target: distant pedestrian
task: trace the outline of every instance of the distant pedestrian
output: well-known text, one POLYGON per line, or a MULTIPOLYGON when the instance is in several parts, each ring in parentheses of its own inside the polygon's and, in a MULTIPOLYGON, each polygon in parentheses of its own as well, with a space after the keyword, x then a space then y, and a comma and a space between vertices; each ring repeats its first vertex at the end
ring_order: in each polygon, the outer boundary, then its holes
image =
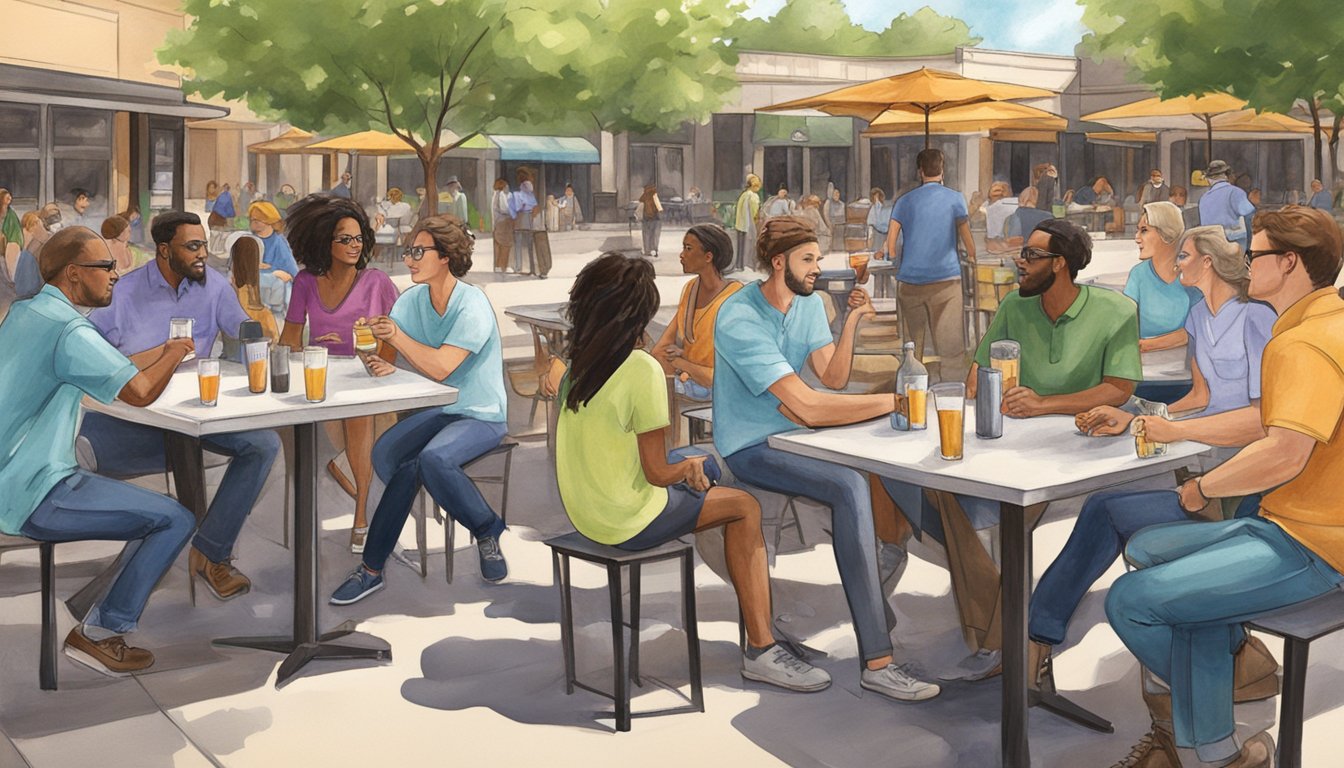
POLYGON ((662 225, 661 218, 663 207, 654 185, 646 185, 639 200, 640 207, 637 212, 637 217, 640 221, 643 238, 642 247, 642 255, 654 258, 658 258, 658 248, 662 225))
POLYGON ((509 266, 509 259, 514 237, 514 222, 510 207, 510 195, 508 181, 499 177, 494 183, 491 207, 492 223, 492 238, 494 253, 494 272, 504 272, 509 266))
POLYGON ((1312 179, 1311 186, 1312 195, 1308 203, 1310 207, 1315 208, 1329 212, 1332 210, 1332 199, 1330 193, 1324 189, 1324 186, 1320 179, 1312 179))
POLYGON ((757 237, 757 224, 761 202, 760 198, 761 180, 756 174, 747 174, 745 187, 737 199, 735 209, 734 230, 737 236, 737 245, 733 267, 733 271, 741 271, 748 265, 755 266, 755 244, 757 237))
POLYGON ((513 218, 514 238, 513 273, 522 273, 522 260, 526 251, 529 265, 529 274, 536 269, 534 214, 538 203, 533 190, 533 176, 528 168, 519 168, 516 173, 518 188, 510 197, 510 213, 513 218))
POLYGON ((1211 185, 1199 201, 1200 224, 1205 225, 1222 225, 1228 240, 1236 242, 1245 250, 1249 240, 1245 217, 1256 212, 1245 191, 1229 182, 1232 170, 1224 160, 1213 160, 1205 171, 1205 177, 1211 185))
POLYGON ((828 224, 831 235, 830 252, 842 252, 846 250, 844 240, 846 221, 846 206, 842 198, 840 188, 832 188, 825 204, 825 219, 828 224))
POLYGON ((1140 206, 1153 202, 1162 202, 1169 201, 1171 189, 1165 182, 1161 169, 1152 169, 1150 173, 1149 182, 1140 187, 1136 202, 1140 206))
POLYGON ((330 193, 332 196, 350 199, 352 196, 350 184, 352 177, 348 170, 341 175, 339 183, 332 187, 330 193))

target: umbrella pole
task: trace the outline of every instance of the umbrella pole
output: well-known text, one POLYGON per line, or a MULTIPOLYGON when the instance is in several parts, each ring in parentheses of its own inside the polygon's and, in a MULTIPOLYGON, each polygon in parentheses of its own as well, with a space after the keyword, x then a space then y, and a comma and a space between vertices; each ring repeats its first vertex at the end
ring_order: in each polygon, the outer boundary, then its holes
POLYGON ((931 106, 925 105, 923 109, 924 113, 924 134, 925 142, 924 149, 930 149, 930 118, 931 106))
POLYGON ((1207 138, 1206 169, 1212 162, 1213 158, 1213 134, 1211 120, 1211 115, 1206 114, 1202 116, 1206 124, 1207 138))

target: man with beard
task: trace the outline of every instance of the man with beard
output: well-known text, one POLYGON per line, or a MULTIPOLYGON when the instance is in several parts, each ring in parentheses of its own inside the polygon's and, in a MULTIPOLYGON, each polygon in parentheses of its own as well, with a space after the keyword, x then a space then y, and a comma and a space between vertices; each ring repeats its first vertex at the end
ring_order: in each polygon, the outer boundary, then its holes
POLYGON ((854 469, 773 449, 767 443, 768 436, 796 429, 798 423, 815 426, 849 424, 884 416, 896 410, 897 398, 891 394, 839 394, 814 390, 798 375, 807 362, 825 387, 842 390, 849 380, 857 325, 875 312, 865 292, 856 288, 849 296, 850 313, 838 341, 832 341, 821 297, 813 292, 822 257, 815 231, 800 217, 783 216, 766 220, 757 242, 757 266, 769 276, 743 288, 723 303, 715 323, 714 444, 738 479, 769 491, 810 498, 831 508, 835 558, 858 638, 862 687, 900 701, 919 701, 937 696, 940 687, 917 679, 893 662, 892 646, 877 575, 876 546, 868 480, 854 469))
MULTIPOLYGON (((109 342, 138 365, 158 357, 168 341, 171 318, 192 318, 194 347, 202 357, 208 357, 220 331, 232 336, 248 317, 225 276, 205 266, 207 252, 204 228, 196 214, 172 211, 156 216, 150 230, 156 246, 156 259, 126 274, 109 306, 95 310, 88 318, 109 342)), ((231 458, 227 471, 193 541, 188 565, 219 599, 228 599, 248 591, 251 582, 231 564, 234 544, 243 523, 255 503, 279 449, 279 438, 272 430, 259 430, 207 436, 200 441, 205 449, 231 458)), ((118 478, 163 472, 165 465, 163 430, 91 412, 84 419, 79 447, 91 453, 97 473, 118 478)))
POLYGON ((191 514, 174 500, 122 482, 102 478, 77 468, 74 446, 81 401, 86 395, 106 404, 118 399, 138 408, 151 404, 163 392, 176 366, 193 348, 191 339, 172 340, 136 364, 114 349, 78 311, 79 307, 108 306, 117 280, 114 260, 104 239, 88 228, 71 227, 50 238, 39 265, 45 285, 34 298, 17 303, 0 328, 0 355, 12 363, 0 369, 0 484, 0 531, 49 543, 90 539, 128 541, 125 560, 112 585, 65 639, 65 654, 104 674, 121 677, 150 667, 154 659, 149 651, 128 646, 122 635, 133 630, 155 584, 172 564, 194 526, 191 514))
MULTIPOLYGON (((1015 260, 1020 273, 1020 289, 1005 297, 976 351, 966 385, 968 397, 975 397, 978 366, 989 366, 991 343, 1009 338, 1021 344, 1019 383, 1003 392, 1001 411, 1012 419, 1051 414, 1075 415, 1101 405, 1118 406, 1127 403, 1142 375, 1139 347, 1137 304, 1120 293, 1074 283, 1078 272, 1091 261, 1091 240, 1083 229, 1063 219, 1050 219, 1036 225, 1015 260)), ((999 503, 958 495, 940 494, 941 516, 916 485, 883 479, 883 486, 916 529, 946 543, 952 582, 965 636, 976 649, 948 679, 981 680, 999 673, 1002 640, 999 612, 999 571, 986 548, 993 549, 992 528, 998 524, 999 503)), ((1044 511, 1044 505, 1027 509, 1030 528, 1044 511)))

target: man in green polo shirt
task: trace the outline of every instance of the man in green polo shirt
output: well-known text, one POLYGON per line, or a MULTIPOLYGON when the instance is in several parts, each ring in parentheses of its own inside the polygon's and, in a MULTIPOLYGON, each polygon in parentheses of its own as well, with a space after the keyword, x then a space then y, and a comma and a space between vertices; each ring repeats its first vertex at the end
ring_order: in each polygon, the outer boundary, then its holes
MULTIPOLYGON (((975 397, 977 367, 989 365, 990 344, 1009 338, 1021 344, 1019 383, 1003 393, 1002 413, 1015 419, 1050 414, 1074 415, 1101 405, 1119 406, 1127 402, 1141 377, 1137 305, 1121 293, 1074 283, 1078 272, 1091 261, 1091 239, 1081 228, 1060 218, 1038 223, 1015 260, 1020 273, 1020 290, 1006 296, 978 347, 967 381, 967 397, 975 397)), ((945 542, 954 589, 965 636, 980 647, 950 679, 983 679, 998 673, 1000 660, 999 571, 977 534, 998 524, 999 503, 941 493, 941 516, 916 485, 883 479, 884 487, 915 528, 945 542)), ((1045 507, 1027 508, 1029 528, 1035 525, 1045 507)))

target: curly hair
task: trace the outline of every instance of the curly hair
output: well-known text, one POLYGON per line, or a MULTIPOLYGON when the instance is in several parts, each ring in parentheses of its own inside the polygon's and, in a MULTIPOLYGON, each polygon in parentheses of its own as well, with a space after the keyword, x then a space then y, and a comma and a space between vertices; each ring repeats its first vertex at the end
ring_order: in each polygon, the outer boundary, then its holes
POLYGON ((293 203, 288 209, 286 221, 287 238, 297 262, 315 276, 325 275, 330 269, 332 262, 331 246, 340 221, 347 218, 353 219, 358 223, 363 241, 361 254, 356 266, 357 271, 364 269, 370 260, 374 245, 374 231, 363 209, 351 200, 326 194, 311 194, 293 203))
POLYGON ((461 278, 471 269, 475 237, 468 227, 459 219, 450 215, 437 215, 420 220, 405 242, 412 243, 420 232, 426 232, 433 240, 440 259, 446 260, 450 271, 454 277, 461 278))
POLYGON ((572 325, 567 337, 566 355, 571 361, 568 374, 569 386, 564 398, 564 406, 575 413, 596 395, 637 346, 660 303, 653 264, 645 259, 631 259, 617 252, 607 252, 583 267, 571 288, 564 315, 572 325))

